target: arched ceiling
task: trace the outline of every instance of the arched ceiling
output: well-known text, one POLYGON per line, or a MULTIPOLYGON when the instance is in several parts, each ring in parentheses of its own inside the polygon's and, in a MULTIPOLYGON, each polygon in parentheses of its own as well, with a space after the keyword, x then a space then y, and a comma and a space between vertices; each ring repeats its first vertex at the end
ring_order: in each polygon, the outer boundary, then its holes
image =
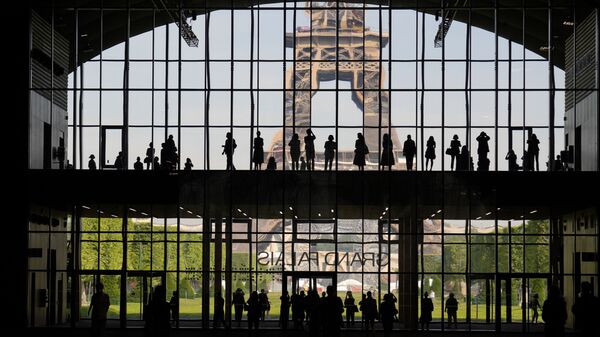
MULTIPOLYGON (((154 17, 151 11, 137 11, 131 16, 130 27, 127 26, 127 11, 105 10, 102 21, 98 11, 87 10, 101 7, 113 9, 127 9, 127 1, 131 8, 153 8, 162 9, 161 0, 54 0, 54 21, 58 31, 70 41, 71 46, 75 46, 75 23, 72 8, 86 9, 80 11, 78 31, 80 37, 79 44, 79 63, 84 62, 98 55, 101 49, 107 49, 124 41, 129 27, 129 36, 134 36, 171 22, 171 18, 163 11, 157 11, 154 17)), ((524 42, 527 49, 546 58, 548 53, 539 48, 548 45, 548 11, 546 10, 549 0, 445 0, 448 5, 458 3, 458 8, 473 8, 470 19, 472 25, 491 32, 497 31, 500 36, 520 44, 524 42), (511 10, 507 8, 525 4, 526 11, 511 10), (495 27, 493 6, 498 8, 498 25, 495 27), (521 28, 525 19, 526 30, 521 28)), ((564 41, 571 34, 572 26, 564 26, 562 21, 575 17, 577 22, 581 21, 595 8, 599 6, 600 0, 550 0, 554 6, 560 6, 552 10, 552 30, 554 50, 553 61, 559 68, 564 69, 564 41), (574 11, 570 7, 573 3, 577 6, 574 11)), ((177 13, 178 6, 196 9, 198 15, 202 15, 206 11, 235 8, 246 8, 259 4, 281 3, 281 0, 162 0, 170 11, 177 13)), ((434 14, 444 0, 391 0, 391 8, 418 8, 419 11, 434 14)), ((50 20, 52 16, 51 1, 41 0, 32 8, 50 20)), ((469 12, 463 10, 456 13, 455 20, 462 22, 469 22, 469 12)), ((366 0, 368 4, 387 6, 388 1, 366 0)), ((69 70, 73 69, 75 55, 71 55, 69 70)), ((426 37, 433 43, 434 36, 426 37)), ((346 2, 363 2, 350 0, 346 2)))

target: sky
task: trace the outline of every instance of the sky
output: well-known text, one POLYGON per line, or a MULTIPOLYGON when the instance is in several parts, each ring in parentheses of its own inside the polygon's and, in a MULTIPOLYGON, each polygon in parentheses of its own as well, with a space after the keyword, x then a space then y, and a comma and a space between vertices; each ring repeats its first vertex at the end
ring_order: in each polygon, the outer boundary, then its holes
MULTIPOLYGON (((164 60, 166 55, 166 26, 130 38, 130 60, 129 98, 129 166, 133 165, 136 156, 144 156, 145 150, 154 135, 156 145, 164 138, 165 113, 165 91, 151 91, 153 81, 155 89, 165 89, 165 61, 151 62, 153 51, 155 59, 164 60), (155 128, 133 126, 152 125, 153 112, 155 128)), ((189 21, 201 44, 196 48, 189 47, 179 38, 177 27, 169 24, 169 90, 178 88, 178 68, 179 46, 182 60, 181 98, 174 89, 168 93, 168 126, 177 126, 178 109, 181 108, 181 149, 182 164, 188 156, 194 163, 194 169, 204 169, 204 112, 205 65, 204 16, 198 16, 197 21, 189 21)), ((415 59, 420 59, 421 41, 421 14, 411 10, 396 10, 392 12, 390 42, 382 51, 384 69, 386 76, 384 88, 404 89, 391 94, 391 119, 402 141, 409 133, 415 138, 418 121, 421 69, 415 59), (387 59, 391 48, 392 60, 413 60, 413 62, 393 62, 391 74, 387 59)), ((83 97, 83 125, 99 125, 101 112, 101 125, 122 125, 123 102, 122 91, 125 47, 122 43, 106 50, 100 55, 83 65, 83 89, 110 89, 100 93, 96 90, 85 91, 83 97)), ((282 90, 284 81, 283 60, 284 33, 293 31, 293 10, 287 10, 284 30, 284 10, 256 10, 255 15, 255 37, 254 60, 280 60, 280 62, 255 62, 252 88, 282 90)), ((489 90, 471 93, 471 122, 473 126, 472 136, 484 130, 491 136, 490 147, 493 152, 495 82, 494 71, 494 60, 495 39, 493 33, 472 27, 472 88, 489 90)), ((250 89, 250 63, 234 62, 233 86, 230 80, 231 58, 231 10, 221 10, 212 12, 209 29, 211 85, 212 89, 250 89)), ((541 141, 540 170, 547 157, 548 128, 534 128, 548 125, 548 91, 512 92, 512 124, 532 126, 541 141)), ((230 93, 223 91, 212 91, 209 116, 210 130, 210 169, 225 169, 225 157, 221 155, 221 148, 230 123, 230 93)), ((524 82, 522 61, 512 63, 512 89, 548 89, 548 64, 539 56, 514 43, 512 49, 513 59, 526 59, 524 82)), ((451 62, 465 57, 466 24, 454 22, 445 38, 445 89, 464 89, 465 62, 451 62)), ((250 92, 241 90, 233 93, 233 123, 241 128, 233 128, 238 146, 234 162, 238 169, 248 169, 250 160, 250 92)), ((267 148, 283 121, 283 91, 261 91, 255 94, 256 107, 254 124, 259 125, 267 148)), ((351 127, 338 130, 338 147, 342 150, 353 150, 356 133, 361 131, 362 113, 352 100, 350 82, 340 81, 338 87, 340 126, 351 127)), ((317 136, 317 151, 321 150, 327 135, 335 133, 335 92, 321 91, 313 96, 311 121, 317 136)), ((425 89, 442 89, 441 48, 434 48, 433 41, 438 25, 433 16, 425 15, 425 60, 433 60, 425 63, 425 89)), ((444 96, 445 130, 445 148, 454 133, 465 139, 465 91, 448 91, 444 96)), ((235 10, 234 15, 233 53, 235 59, 250 60, 250 10, 235 10)), ((440 126, 442 118, 442 94, 439 90, 424 93, 424 126, 440 126)), ((87 157, 93 153, 99 158, 99 127, 90 127, 83 130, 83 168, 87 167, 87 157)), ((389 32, 389 12, 383 10, 381 26, 377 10, 366 10, 365 25, 373 31, 389 32)), ((499 130, 498 169, 508 169, 504 156, 508 150, 508 130, 499 130)), ((107 143, 107 158, 112 164, 120 146, 120 130, 109 132, 107 143)), ((441 169, 441 157, 443 153, 441 129, 425 129, 425 140, 432 134, 438 143, 435 171, 441 169)), ((508 125, 508 92, 499 92, 499 125, 508 125)), ((564 113, 564 95, 559 90, 556 94, 556 126, 562 126, 564 113)), ((498 88, 508 89, 508 61, 499 63, 498 88)), ((499 37, 498 59, 508 60, 508 41, 499 37)), ((296 14, 296 27, 310 26, 309 17, 300 8, 296 14)), ((515 153, 522 153, 522 131, 514 131, 515 153)), ((564 72, 555 67, 556 85, 558 89, 564 88, 564 72)), ((563 148, 563 129, 557 129, 555 149, 563 148)), ((320 89, 336 89, 336 81, 320 82, 320 89)), ((72 91, 69 91, 69 124, 73 122, 72 91)), ((286 48, 286 59, 293 59, 292 48, 286 48)), ((69 151, 73 148, 71 131, 69 137, 69 151)), ((69 87, 73 86, 73 73, 69 77, 69 87)), ((175 129, 169 129, 175 136, 177 142, 178 135, 175 129)), ((493 153, 489 154, 494 169, 493 153)), ((418 157, 422 148, 418 145, 418 157)), ((450 163, 446 160, 446 170, 450 163)))

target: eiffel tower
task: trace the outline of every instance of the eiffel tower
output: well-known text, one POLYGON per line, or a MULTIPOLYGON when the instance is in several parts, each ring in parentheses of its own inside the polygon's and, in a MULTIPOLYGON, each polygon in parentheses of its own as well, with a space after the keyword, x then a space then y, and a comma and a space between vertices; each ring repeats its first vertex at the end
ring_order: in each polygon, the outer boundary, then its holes
MULTIPOLYGON (((380 69, 380 52, 387 44, 389 39, 388 34, 374 31, 364 25, 364 11, 361 5, 332 2, 306 2, 308 8, 304 11, 311 19, 311 27, 295 27, 295 33, 286 33, 286 47, 294 48, 295 66, 286 71, 285 114, 285 141, 281 142, 284 136, 283 130, 274 135, 270 148, 271 155, 279 162, 283 162, 282 149, 286 151, 286 168, 291 168, 288 143, 294 132, 299 134, 302 143, 306 130, 310 127, 311 113, 311 99, 318 92, 320 81, 336 80, 336 69, 338 80, 351 82, 352 100, 363 113, 363 134, 370 152, 367 158, 367 167, 378 168, 381 135, 388 132, 389 100, 389 90, 377 91, 384 86, 385 77, 384 68, 380 69)), ((350 149, 340 149, 338 153, 338 168, 343 171, 353 168, 354 147, 350 149)), ((322 149, 327 136, 315 130, 317 138, 315 143, 316 155, 316 168, 323 167, 324 161, 322 149)), ((402 146, 394 129, 391 134, 394 145, 395 168, 398 168, 398 156, 402 146)), ((343 119, 343 111, 338 111, 339 119, 343 119)), ((333 102, 330 109, 335 109, 333 102)), ((301 144, 302 151, 305 144, 301 144)))

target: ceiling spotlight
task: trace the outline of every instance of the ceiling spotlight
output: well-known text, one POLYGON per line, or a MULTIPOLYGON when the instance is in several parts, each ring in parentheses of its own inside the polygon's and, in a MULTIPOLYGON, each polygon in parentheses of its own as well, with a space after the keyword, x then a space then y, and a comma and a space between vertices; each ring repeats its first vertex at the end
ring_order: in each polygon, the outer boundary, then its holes
POLYGON ((440 209, 435 213, 439 213, 443 210, 440 209))
POLYGON ((321 213, 318 213, 318 216, 321 217, 321 213))
POLYGON ((147 216, 148 216, 148 214, 144 212, 141 212, 142 215, 147 216))
POLYGON ((569 16, 564 19, 562 24, 565 26, 574 26, 574 22, 572 18, 569 16))
POLYGON ((187 212, 187 213, 192 214, 193 214, 193 211, 192 213, 189 209, 187 212))
POLYGON ((334 209, 331 209, 331 213, 334 213, 334 209))
POLYGON ((481 215, 480 217, 477 217, 476 220, 480 220, 481 219, 481 215))
POLYGON ((91 208, 85 205, 80 206, 85 209, 89 209, 88 210, 91 208))
POLYGON ((484 215, 488 216, 492 214, 492 212, 488 212, 484 215))
POLYGON ((293 211, 293 209, 290 205, 289 208, 289 210, 293 211))
POLYGON ((245 213, 242 214, 245 216, 247 216, 247 214, 245 213))
POLYGON ((281 211, 279 211, 280 215, 283 215, 283 212, 281 211))
POLYGON ((138 211, 132 208, 129 208, 129 210, 133 212, 137 212, 138 211))
POLYGON ((241 209, 238 208, 237 211, 241 213, 242 212, 241 209))
POLYGON ((293 216, 295 217, 293 218, 298 219, 298 216, 296 215, 293 216))
POLYGON ((502 208, 497 208, 497 211, 500 211, 501 209, 502 208))
POLYGON ((532 214, 537 213, 537 210, 533 210, 529 213, 532 214))

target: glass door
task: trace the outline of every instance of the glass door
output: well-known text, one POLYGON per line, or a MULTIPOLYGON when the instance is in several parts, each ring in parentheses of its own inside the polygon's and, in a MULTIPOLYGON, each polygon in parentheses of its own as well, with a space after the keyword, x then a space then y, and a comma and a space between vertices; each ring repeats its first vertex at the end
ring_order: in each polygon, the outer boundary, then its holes
POLYGON ((470 278, 469 316, 469 319, 472 325, 472 329, 483 330, 494 329, 493 325, 495 320, 495 298, 494 294, 495 290, 495 281, 493 276, 478 276, 470 278))
POLYGON ((153 289, 164 282, 164 274, 148 272, 130 272, 127 277, 126 288, 126 296, 127 300, 126 311, 126 316, 128 321, 144 321, 144 313, 148 305, 152 299, 153 289))

